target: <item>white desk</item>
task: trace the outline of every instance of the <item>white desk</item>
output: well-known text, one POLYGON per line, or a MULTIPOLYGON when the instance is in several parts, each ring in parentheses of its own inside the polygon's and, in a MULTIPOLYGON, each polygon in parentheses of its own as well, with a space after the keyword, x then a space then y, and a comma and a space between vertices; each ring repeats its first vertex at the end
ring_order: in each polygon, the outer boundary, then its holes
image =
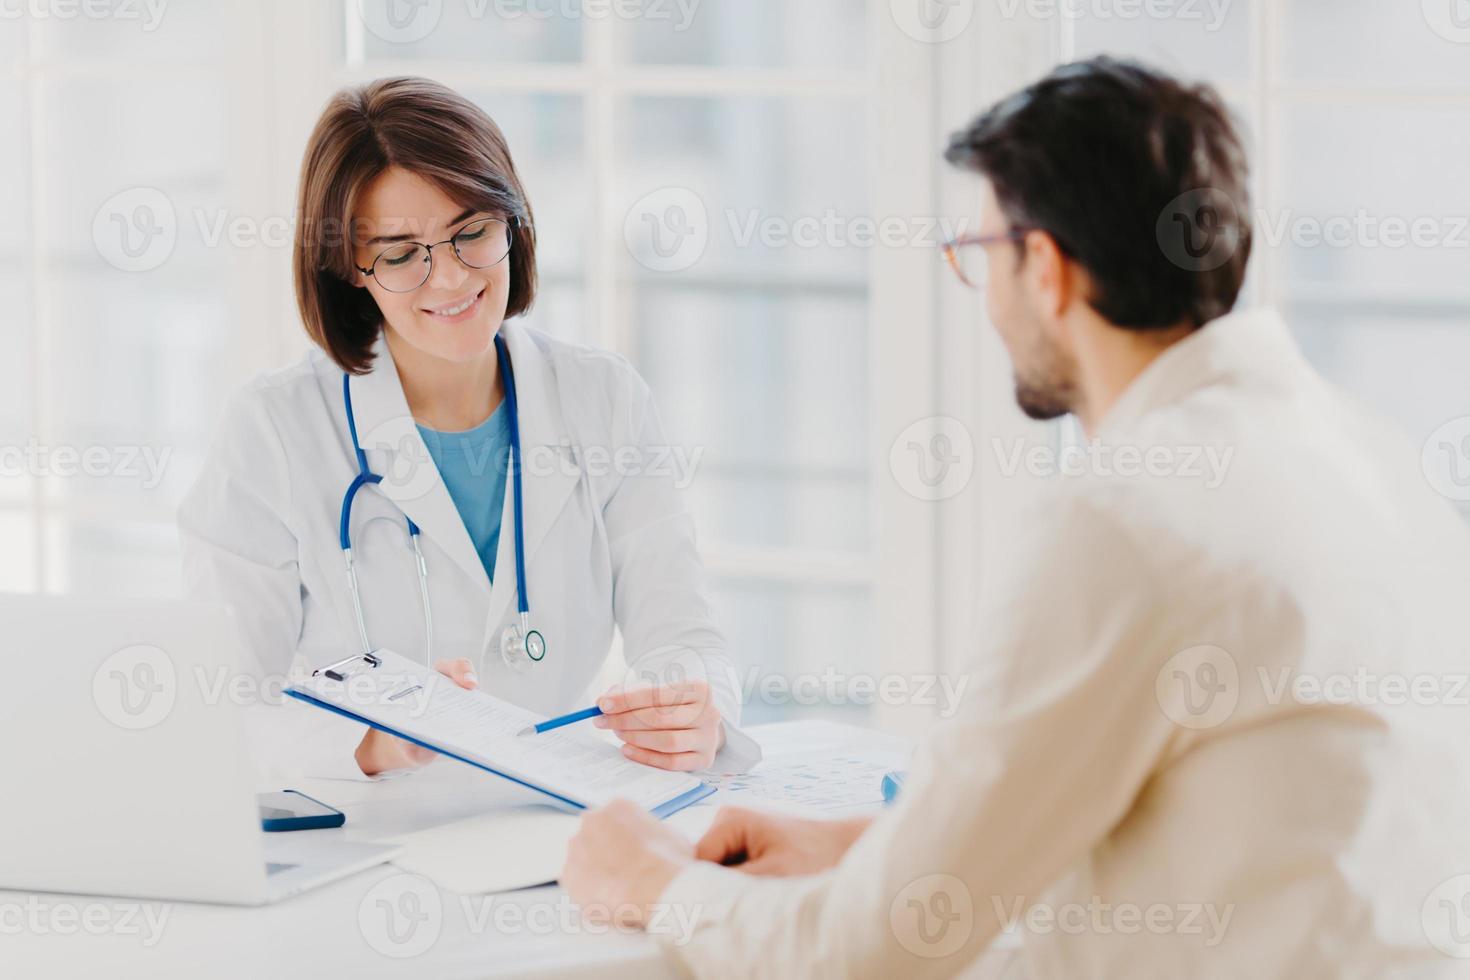
MULTIPOLYGON (((674 976, 651 939, 639 933, 591 934, 559 888, 551 886, 496 896, 460 896, 428 885, 426 880, 385 865, 270 906, 250 908, 0 891, 0 976, 17 980, 104 976, 125 978, 218 977, 524 977, 596 975, 600 978, 674 976)), ((502 781, 446 759, 411 775, 375 783, 309 779, 292 787, 335 805, 348 814, 347 826, 337 830, 305 832, 372 841, 474 815, 521 792, 502 781)), ((847 726, 805 722, 754 728, 770 759, 829 746, 834 749, 902 749, 895 739, 847 726)))

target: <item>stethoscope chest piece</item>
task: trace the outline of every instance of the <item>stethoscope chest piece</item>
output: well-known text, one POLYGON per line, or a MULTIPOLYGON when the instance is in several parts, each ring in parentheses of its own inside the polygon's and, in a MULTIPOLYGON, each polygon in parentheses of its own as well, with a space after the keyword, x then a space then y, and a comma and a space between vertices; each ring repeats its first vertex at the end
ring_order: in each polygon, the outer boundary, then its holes
POLYGON ((546 643, 541 633, 535 629, 527 630, 516 622, 505 627, 502 633, 500 646, 502 658, 506 665, 515 670, 524 671, 533 663, 537 663, 544 659, 547 651, 546 643))

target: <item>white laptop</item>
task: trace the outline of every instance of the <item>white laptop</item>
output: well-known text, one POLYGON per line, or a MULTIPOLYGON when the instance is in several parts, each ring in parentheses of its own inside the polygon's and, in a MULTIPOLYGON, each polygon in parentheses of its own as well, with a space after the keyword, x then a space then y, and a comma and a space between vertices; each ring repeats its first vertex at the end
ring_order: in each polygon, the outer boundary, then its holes
POLYGON ((226 609, 196 603, 0 595, 0 743, 9 747, 0 775, 5 803, 0 806, 0 889, 77 893, 252 905, 268 903, 384 862, 400 848, 344 841, 341 829, 266 834, 261 829, 245 738, 244 710, 254 685, 242 677, 238 630, 226 609))

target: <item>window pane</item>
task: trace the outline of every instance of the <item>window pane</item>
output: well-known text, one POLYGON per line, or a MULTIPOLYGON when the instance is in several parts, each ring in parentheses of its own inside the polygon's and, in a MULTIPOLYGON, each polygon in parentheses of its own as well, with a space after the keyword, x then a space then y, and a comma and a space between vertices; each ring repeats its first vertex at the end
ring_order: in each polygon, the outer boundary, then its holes
POLYGON ((46 590, 55 593, 73 593, 114 596, 167 597, 179 595, 182 587, 176 528, 170 523, 150 524, 146 523, 74 521, 51 518, 45 522, 45 541, 47 568, 46 590))
POLYGON ((1287 114, 1283 137, 1282 211, 1258 219, 1257 237, 1264 247, 1281 251, 1289 281, 1351 289, 1470 299, 1465 270, 1470 267, 1470 209, 1463 191, 1470 183, 1470 113, 1463 109, 1362 106, 1300 106, 1287 114))
POLYGON ((868 544, 866 273, 872 242, 863 238, 867 181, 863 169, 865 123, 859 103, 840 99, 648 99, 635 100, 624 113, 617 187, 626 246, 624 286, 633 330, 632 356, 655 390, 672 441, 704 451, 691 490, 705 540, 751 546, 785 546, 860 551, 868 544))
POLYGON ((1239 0, 1232 3, 1108 4, 1060 3, 1056 9, 1077 11, 1067 16, 1074 32, 1076 56, 1080 59, 1103 53, 1119 57, 1130 57, 1182 76, 1218 82, 1241 82, 1250 79, 1251 4, 1263 0, 1239 0), (1169 15, 1160 17, 1149 13, 1155 6, 1169 15))
POLYGON ((52 363, 66 366, 53 376, 53 427, 59 444, 78 454, 91 453, 90 459, 54 466, 46 485, 54 498, 88 494, 123 495, 148 508, 173 506, 183 494, 209 436, 209 423, 221 392, 230 390, 231 363, 226 354, 233 330, 222 283, 189 275, 135 274, 111 270, 104 274, 59 276, 53 288, 52 363))
POLYGON ((42 47, 47 56, 70 60, 90 59, 206 62, 216 57, 226 26, 240 14, 249 12, 254 5, 226 5, 206 0, 170 0, 166 3, 78 3, 70 16, 63 16, 63 5, 53 5, 55 14, 37 20, 41 27, 42 47), (89 16, 88 10, 95 8, 103 16, 89 16))
POLYGON ((35 529, 31 512, 26 509, 0 509, 0 591, 11 592, 29 592, 36 590, 35 529))
POLYGON ((712 593, 720 623, 735 654, 740 683, 746 698, 741 724, 756 724, 793 718, 829 718, 856 724, 866 724, 873 713, 873 696, 865 694, 865 677, 877 678, 878 663, 873 642, 875 631, 870 590, 865 587, 825 586, 784 583, 762 583, 731 579, 716 582, 712 593))
POLYGON ((0 274, 0 306, 16 326, 0 331, 0 504, 22 502, 30 498, 38 466, 34 453, 33 384, 33 351, 32 310, 29 302, 28 283, 19 276, 0 274))
POLYGON ((752 98, 637 98, 619 116, 620 150, 617 173, 617 197, 633 268, 663 273, 759 272, 784 277, 822 277, 850 283, 862 283, 878 218, 903 220, 901 216, 874 216, 867 213, 867 120, 861 100, 823 97, 795 100, 752 98))
POLYGON ((704 0, 696 5, 661 2, 642 4, 643 15, 624 22, 629 59, 638 63, 754 67, 861 68, 865 63, 867 34, 865 0, 803 0, 798 4, 785 0, 704 0))
POLYGON ((579 96, 543 95, 465 92, 493 118, 504 133, 536 218, 539 292, 526 324, 571 341, 592 341, 595 324, 586 323, 584 270, 587 266, 591 241, 589 216, 593 208, 584 137, 584 104, 579 96))
POLYGON ((1426 84, 1464 86, 1470 65, 1470 14, 1465 14, 1463 0, 1387 3, 1380 0, 1296 0, 1283 6, 1283 56, 1285 77, 1303 81, 1330 81, 1395 86, 1426 84))
POLYGON ((43 204, 48 219, 47 239, 72 264, 83 268, 176 266, 185 260, 201 264, 226 263, 216 235, 219 219, 232 217, 221 180, 229 162, 228 115, 220 110, 225 101, 221 85, 202 76, 186 80, 71 80, 47 86, 47 105, 65 106, 67 111, 48 113, 44 141, 49 190, 43 204))
MULTIPOLYGON (((1470 304, 1454 308, 1394 308, 1391 303, 1295 303, 1290 308, 1293 324, 1308 358, 1327 376, 1408 435, 1406 466, 1419 470, 1424 442, 1446 422, 1470 416, 1470 385, 1466 379, 1465 365, 1470 363, 1470 304)), ((1470 519, 1470 504, 1459 505, 1470 519)))
POLYGON ((804 295, 757 289, 716 290, 651 285, 636 290, 633 312, 637 330, 633 360, 653 388, 671 444, 700 455, 688 489, 704 542, 749 547, 794 547, 863 552, 870 540, 866 437, 868 394, 864 295, 804 295))
MULTIPOLYGON (((26 86, 12 83, 0 87, 0 132, 6 133, 10 144, 0 156, 0 214, 7 216, 0 224, 0 305, 7 325, 0 329, 0 453, 0 502, 26 500, 31 491, 33 466, 23 454, 33 431, 33 311, 30 292, 32 271, 31 256, 32 241, 29 120, 26 86)), ((12 21, 0 20, 0 52, 9 48, 9 57, 21 57, 23 36, 11 26, 12 21)))
POLYGON ((487 0, 483 2, 457 2, 406 4, 398 0, 357 0, 345 28, 360 37, 366 59, 434 59, 470 61, 488 64, 499 62, 567 62, 581 60, 584 5, 578 0, 487 0))
MULTIPOLYGON (((8 65, 19 65, 26 54, 28 21, 23 18, 0 18, 0 63, 8 65)), ((15 86, 9 85, 5 88, 13 90, 15 86)))
MULTIPOLYGON (((25 265, 30 245, 32 200, 29 177, 31 145, 28 132, 29 120, 26 86, 10 81, 0 86, 0 132, 5 133, 6 147, 0 158, 0 213, 6 217, 0 224, 0 258, 4 259, 6 269, 14 270, 25 265)), ((4 34, 0 32, 0 47, 3 47, 4 34)))

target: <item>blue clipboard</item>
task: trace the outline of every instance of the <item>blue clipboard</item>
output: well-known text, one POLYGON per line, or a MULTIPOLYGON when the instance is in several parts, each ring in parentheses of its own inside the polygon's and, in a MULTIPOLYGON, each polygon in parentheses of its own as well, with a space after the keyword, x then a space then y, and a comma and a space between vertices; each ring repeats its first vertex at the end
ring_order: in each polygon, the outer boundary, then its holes
MULTIPOLYGON (((558 808, 572 812, 584 812, 586 806, 483 764, 423 741, 321 700, 306 693, 288 687, 285 691, 289 696, 405 740, 532 790, 550 799, 558 808)), ((699 786, 649 811, 655 816, 662 819, 715 793, 717 787, 700 781, 699 786)))

